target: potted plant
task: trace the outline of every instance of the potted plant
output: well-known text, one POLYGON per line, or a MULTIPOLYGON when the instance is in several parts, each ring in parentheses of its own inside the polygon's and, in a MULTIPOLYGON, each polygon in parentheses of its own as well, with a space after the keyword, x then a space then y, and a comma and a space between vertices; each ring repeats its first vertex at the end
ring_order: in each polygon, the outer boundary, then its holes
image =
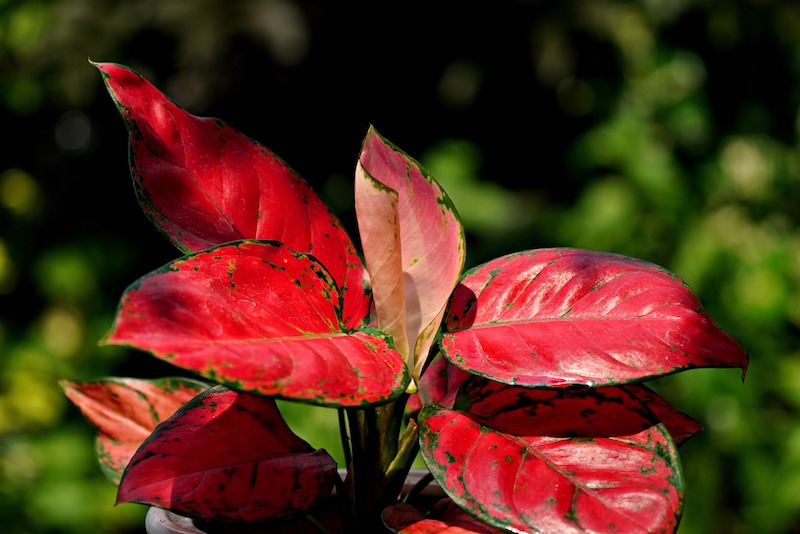
POLYGON ((355 203, 361 251, 310 186, 268 149, 219 120, 195 117, 175 104, 139 74, 119 64, 96 63, 129 132, 130 168, 140 205, 153 223, 184 255, 133 283, 124 293, 105 343, 138 348, 197 376, 151 380, 115 377, 62 383, 68 397, 98 430, 97 447, 101 468, 118 487, 118 501, 149 504, 161 519, 187 517, 184 527, 216 533, 225 529, 276 532, 301 518, 319 532, 659 532, 674 532, 682 512, 683 482, 678 447, 702 428, 698 421, 672 407, 642 382, 695 367, 747 367, 747 354, 703 310, 697 298, 678 277, 651 263, 607 252, 562 248, 515 252, 465 271, 465 237, 458 213, 439 183, 417 162, 369 127, 355 166, 355 203), (331 456, 294 434, 280 414, 275 398, 329 407, 338 419, 346 465, 340 470, 331 456), (415 495, 432 480, 444 493, 434 507, 415 505, 415 495), (412 489, 402 490, 418 453, 430 470, 412 489))

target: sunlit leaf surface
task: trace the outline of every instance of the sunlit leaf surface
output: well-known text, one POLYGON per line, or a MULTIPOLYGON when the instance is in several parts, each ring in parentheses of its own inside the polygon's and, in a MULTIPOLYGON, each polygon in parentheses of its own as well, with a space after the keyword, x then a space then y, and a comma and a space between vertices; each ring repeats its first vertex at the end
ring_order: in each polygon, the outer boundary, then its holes
POLYGON ((106 339, 111 343, 137 347, 179 366, 240 389, 323 405, 356 406, 385 402, 400 395, 407 385, 408 375, 402 358, 379 331, 349 331, 340 322, 340 302, 337 287, 326 270, 313 258, 273 242, 240 242, 219 247, 184 257, 140 279, 127 290, 123 298, 112 331, 106 339))
POLYGON ((507 383, 530 386, 607 385, 638 381, 697 367, 747 367, 747 354, 729 335, 719 329, 703 310, 699 301, 681 280, 656 265, 616 254, 574 249, 548 249, 522 252, 495 259, 467 273, 457 288, 449 306, 443 329, 442 352, 456 365, 470 372, 507 383))
POLYGON ((463 402, 457 401, 455 410, 430 405, 423 408, 420 417, 420 438, 422 455, 435 478, 455 503, 494 526, 522 532, 616 532, 623 533, 674 532, 682 511, 683 480, 677 450, 666 429, 643 403, 616 388, 588 388, 539 391, 516 387, 518 398, 510 407, 501 394, 495 405, 491 391, 484 391, 486 399, 473 399, 472 406, 482 413, 478 416, 459 409, 463 402), (525 395, 547 394, 530 398, 525 395))
POLYGON ((123 66, 110 63, 97 63, 110 94, 122 115, 130 135, 131 172, 141 207, 156 227, 184 252, 194 252, 227 242, 244 239, 266 239, 279 241, 296 250, 313 254, 327 268, 342 291, 344 302, 343 322, 351 328, 362 324, 370 308, 364 267, 351 240, 336 217, 305 181, 267 148, 218 119, 197 117, 179 107, 139 74, 123 66))

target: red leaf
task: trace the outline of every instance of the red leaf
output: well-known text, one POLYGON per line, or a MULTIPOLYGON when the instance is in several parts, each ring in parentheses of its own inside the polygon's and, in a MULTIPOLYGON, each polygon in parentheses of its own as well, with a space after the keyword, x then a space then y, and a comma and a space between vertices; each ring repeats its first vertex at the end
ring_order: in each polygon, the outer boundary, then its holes
POLYGON ((274 400, 266 397, 237 392, 221 386, 216 386, 191 401, 161 425, 137 452, 126 470, 119 488, 117 503, 134 502, 163 507, 177 513, 205 519, 253 521, 262 519, 286 517, 307 509, 320 499, 331 494, 337 474, 335 461, 323 450, 316 451, 291 431, 282 418, 274 400))
POLYGON ((578 395, 586 394, 585 407, 597 414, 573 425, 574 412, 568 389, 557 392, 560 396, 550 400, 549 417, 518 413, 525 421, 506 421, 513 434, 484 426, 467 413, 434 406, 425 406, 420 413, 420 438, 422 455, 435 478, 458 505, 496 527, 523 532, 611 532, 638 533, 673 532, 677 527, 682 508, 683 481, 677 450, 663 425, 654 425, 641 430, 649 417, 636 414, 641 405, 628 405, 631 414, 620 421, 616 430, 612 431, 613 420, 605 416, 622 412, 615 406, 603 413, 618 400, 597 396, 598 390, 583 388, 578 395), (566 403, 565 413, 559 414, 563 399, 566 403), (564 435, 589 429, 585 434, 564 435))
POLYGON ((673 440, 679 447, 703 429, 702 424, 698 421, 686 414, 678 411, 665 400, 647 387, 637 384, 630 384, 632 385, 622 386, 626 392, 634 396, 655 415, 658 420, 662 422, 669 432, 673 440))
POLYGON ((333 280, 315 259, 273 242, 243 242, 225 245, 182 258, 140 279, 125 292, 108 342, 141 348, 178 366, 239 389, 325 405, 354 406, 386 402, 402 394, 408 384, 408 375, 402 358, 379 332, 346 330, 339 322, 339 295, 333 280))
POLYGON ((700 423, 688 415, 677 410, 649 388, 640 384, 595 388, 535 389, 506 385, 473 375, 459 391, 453 408, 469 413, 484 425, 505 433, 516 435, 529 434, 534 427, 536 434, 551 436, 563 436, 604 437, 621 434, 634 434, 659 423, 665 426, 678 446, 703 429, 700 423))
POLYGON ((653 264, 615 254, 572 249, 549 249, 519 253, 498 258, 467 273, 456 290, 448 309, 441 349, 449 360, 463 369, 502 382, 529 386, 608 385, 638 381, 697 367, 747 367, 747 355, 733 339, 718 328, 703 310, 699 301, 680 279, 653 264))
POLYGON ((113 377, 94 381, 60 381, 66 395, 81 411, 86 418, 97 430, 96 450, 102 471, 114 484, 118 484, 125 468, 137 449, 160 423, 169 417, 188 401, 210 386, 197 380, 174 377, 151 380, 113 377))
POLYGON ((465 261, 465 240, 463 226, 448 196, 434 178, 414 160, 370 128, 365 138, 356 171, 355 187, 358 224, 364 254, 372 285, 379 327, 392 335, 401 354, 407 356, 413 378, 418 379, 441 321, 445 306, 458 280, 465 261))
POLYGON ((397 504, 386 508, 381 515, 385 526, 393 532, 403 534, 499 534, 507 531, 495 528, 473 517, 456 505, 449 499, 441 499, 426 516, 416 508, 408 504, 397 504))
POLYGON ((453 365, 445 358, 438 353, 425 370, 420 380, 418 392, 410 396, 407 406, 410 411, 418 411, 423 405, 436 403, 448 408, 452 407, 459 388, 467 378, 474 376, 453 365))
POLYGON ((327 268, 342 290, 344 301, 344 325, 357 328, 368 316, 370 304, 364 267, 352 242, 336 217, 303 179, 265 147, 218 119, 197 117, 180 108, 140 75, 124 66, 108 63, 98 63, 108 90, 124 119, 130 135, 131 172, 142 208, 154 225, 184 252, 196 252, 212 246, 243 239, 262 239, 277 240, 296 250, 313 254, 327 268))

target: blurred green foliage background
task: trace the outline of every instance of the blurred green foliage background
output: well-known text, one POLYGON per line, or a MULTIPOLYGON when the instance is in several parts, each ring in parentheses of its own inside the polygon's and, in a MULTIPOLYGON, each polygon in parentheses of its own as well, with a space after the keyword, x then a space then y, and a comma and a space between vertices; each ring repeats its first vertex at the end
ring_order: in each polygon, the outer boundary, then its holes
MULTIPOLYGON (((549 246, 574 246, 626 253, 666 266, 687 282, 721 326, 740 341, 752 358, 744 384, 736 370, 692 370, 652 384, 680 409, 700 419, 707 428, 681 450, 688 488, 681 534, 800 532, 800 9, 798 3, 777 1, 643 0, 368 2, 289 0, 140 0, 0 0, 0 253, 0 524, 4 533, 142 532, 143 506, 114 504, 114 490, 95 465, 92 431, 60 392, 59 378, 95 378, 109 374, 147 377, 178 373, 146 354, 96 344, 109 329, 118 298, 128 284, 179 254, 149 224, 137 206, 127 168, 127 133, 88 59, 118 62, 137 69, 193 114, 220 117, 271 148, 313 184, 355 235, 351 178, 360 143, 370 124, 429 168, 451 194, 468 230, 470 267, 507 252, 549 246)), ((334 413, 289 408, 303 436, 317 446, 336 445, 334 413)))

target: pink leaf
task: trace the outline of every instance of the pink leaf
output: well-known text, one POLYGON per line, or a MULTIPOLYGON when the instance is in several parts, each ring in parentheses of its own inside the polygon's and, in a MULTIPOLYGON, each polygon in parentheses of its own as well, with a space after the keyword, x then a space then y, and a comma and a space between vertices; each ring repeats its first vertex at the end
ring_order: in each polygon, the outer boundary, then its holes
MULTIPOLYGON (((378 326, 400 340, 407 340, 409 364, 414 378, 418 379, 434 337, 440 325, 444 308, 461 272, 465 259, 465 242, 463 228, 455 209, 441 186, 414 160, 370 128, 365 138, 356 171, 356 210, 364 255, 371 280, 378 318, 378 326)), ((400 342, 398 347, 402 352, 405 342, 400 342)))
POLYGON ((703 310, 699 301, 682 281, 663 269, 647 262, 614 254, 573 249, 549 249, 519 253, 498 258, 467 273, 454 293, 443 330, 442 350, 449 360, 464 370, 503 382, 528 386, 607 385, 638 381, 697 367, 747 367, 747 355, 731 337, 719 329, 703 310))
POLYGON ((368 315, 370 306, 364 267, 351 240, 336 217, 303 179, 265 147, 217 119, 197 117, 180 108, 140 75, 123 66, 110 63, 98 63, 108 90, 124 119, 130 135, 131 172, 142 208, 153 224, 184 252, 195 252, 212 246, 243 239, 262 239, 277 240, 296 250, 313 254, 327 268, 343 292, 343 322, 348 327, 358 327, 368 315))
POLYGON ((273 399, 234 391, 221 386, 216 386, 188 403, 172 417, 160 425, 136 453, 124 474, 118 493, 118 503, 133 502, 155 505, 182 514, 205 519, 252 521, 261 519, 286 517, 307 509, 320 499, 330 495, 337 475, 335 461, 323 450, 314 451, 307 443, 292 433, 281 416, 273 399))
POLYGON ((407 386, 408 376, 403 360, 379 331, 349 331, 340 323, 339 295, 331 277, 315 259, 273 242, 241 242, 222 246, 184 257, 134 283, 124 294, 112 331, 107 338, 110 343, 133 346, 147 351, 178 366, 239 389, 331 406, 358 406, 386 402, 400 395, 407 386))
POLYGON ((396 504, 385 509, 382 514, 383 523, 393 532, 400 534, 499 534, 507 531, 495 528, 473 517, 457 506, 449 499, 443 499, 434 505, 432 509, 427 515, 423 515, 418 509, 408 504, 396 504))
POLYGON ((65 394, 81 411, 86 418, 97 430, 96 448, 100 465, 104 473, 114 484, 118 484, 124 470, 136 450, 158 425, 200 392, 208 388, 208 384, 195 380, 175 377, 152 380, 113 377, 94 381, 61 381, 65 394))
POLYGON ((548 390, 552 396, 504 418, 505 405, 499 401, 481 417, 436 406, 425 406, 420 413, 420 436, 422 456, 438 483, 459 506, 494 526, 514 531, 654 533, 675 531, 681 514, 683 483, 677 450, 666 429, 632 396, 617 396, 614 388, 548 390))

